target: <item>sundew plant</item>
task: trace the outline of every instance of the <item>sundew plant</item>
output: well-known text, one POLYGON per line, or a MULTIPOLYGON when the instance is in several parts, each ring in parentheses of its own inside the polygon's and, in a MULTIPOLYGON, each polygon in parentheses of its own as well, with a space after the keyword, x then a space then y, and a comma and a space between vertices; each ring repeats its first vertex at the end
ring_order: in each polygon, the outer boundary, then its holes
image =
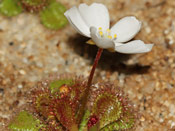
POLYGON ((80 4, 78 8, 74 6, 70 9, 64 13, 70 23, 75 30, 81 34, 92 39, 90 41, 91 44, 95 44, 99 47, 93 66, 89 76, 86 92, 85 102, 87 99, 92 81, 93 76, 97 65, 103 51, 103 49, 106 49, 119 52, 122 53, 128 54, 139 53, 143 53, 151 51, 153 44, 145 44, 143 41, 139 40, 129 41, 140 31, 141 27, 141 22, 134 17, 132 16, 125 17, 120 20, 110 29, 109 30, 110 24, 109 26, 110 22, 109 13, 105 5, 97 3, 93 3, 92 5, 88 6, 89 5, 82 3, 84 4, 80 4))
POLYGON ((125 17, 120 20, 109 30, 109 14, 105 5, 98 3, 94 3, 89 6, 83 3, 76 7, 75 6, 71 8, 64 13, 70 24, 81 34, 92 39, 87 42, 97 45, 99 48, 91 70, 87 81, 83 76, 78 76, 71 74, 54 75, 49 77, 49 78, 38 83, 36 87, 29 93, 29 101, 25 108, 16 115, 9 123, 8 128, 15 131, 28 131, 26 130, 37 131, 41 130, 44 131, 105 131, 122 130, 131 129, 134 125, 136 118, 136 114, 132 106, 121 89, 109 83, 102 83, 92 84, 93 76, 99 60, 104 49, 108 49, 110 51, 114 51, 127 54, 139 53, 143 53, 151 51, 153 44, 146 44, 140 40, 136 40, 130 41, 139 31, 141 27, 141 22, 132 16, 125 17))

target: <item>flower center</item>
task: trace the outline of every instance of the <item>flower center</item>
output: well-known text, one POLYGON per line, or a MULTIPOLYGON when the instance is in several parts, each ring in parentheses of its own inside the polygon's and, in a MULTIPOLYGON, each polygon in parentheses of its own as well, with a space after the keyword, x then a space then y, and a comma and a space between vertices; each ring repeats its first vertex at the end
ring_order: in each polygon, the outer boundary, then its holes
POLYGON ((106 30, 104 34, 102 27, 99 27, 98 32, 99 36, 103 38, 114 39, 114 40, 117 39, 117 34, 114 34, 114 36, 111 35, 111 30, 109 29, 106 30))

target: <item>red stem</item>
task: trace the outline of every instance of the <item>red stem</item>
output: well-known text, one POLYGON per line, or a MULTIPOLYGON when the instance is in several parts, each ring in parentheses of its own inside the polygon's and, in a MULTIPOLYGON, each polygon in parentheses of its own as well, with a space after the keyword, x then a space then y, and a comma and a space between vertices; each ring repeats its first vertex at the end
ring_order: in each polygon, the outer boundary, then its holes
MULTIPOLYGON (((103 51, 103 49, 101 48, 99 48, 95 59, 94 62, 94 63, 89 76, 87 86, 87 90, 89 90, 89 88, 91 85, 94 74, 96 68, 98 64, 98 62, 100 58, 103 51)), ((88 93, 88 92, 87 91, 87 93, 88 93)))
POLYGON ((80 108, 79 113, 79 115, 78 115, 80 119, 81 120, 82 120, 85 112, 87 108, 86 107, 86 106, 88 99, 90 88, 90 87, 92 83, 92 81, 96 67, 97 67, 98 63, 99 60, 103 51, 103 49, 101 48, 99 48, 95 59, 94 62, 94 63, 89 76, 87 85, 84 95, 82 99, 81 106, 78 108, 80 108))

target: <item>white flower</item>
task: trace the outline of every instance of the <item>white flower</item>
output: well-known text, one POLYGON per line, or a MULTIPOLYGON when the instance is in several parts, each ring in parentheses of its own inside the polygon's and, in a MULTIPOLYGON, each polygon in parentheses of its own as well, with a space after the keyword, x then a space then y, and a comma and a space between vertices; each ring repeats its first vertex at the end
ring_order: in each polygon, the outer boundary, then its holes
POLYGON ((135 40, 128 42, 130 40, 138 33, 141 27, 141 22, 139 21, 134 17, 133 16, 125 17, 120 20, 110 29, 112 30, 109 29, 109 25, 110 21, 109 14, 107 8, 103 4, 97 3, 93 3, 92 5, 88 6, 89 5, 82 3, 84 4, 80 4, 78 8, 76 7, 75 6, 65 12, 65 15, 72 26, 81 34, 92 39, 98 47, 106 49, 112 49, 118 52, 123 53, 140 53, 149 52, 152 48, 153 44, 145 44, 143 41, 139 40, 135 40))

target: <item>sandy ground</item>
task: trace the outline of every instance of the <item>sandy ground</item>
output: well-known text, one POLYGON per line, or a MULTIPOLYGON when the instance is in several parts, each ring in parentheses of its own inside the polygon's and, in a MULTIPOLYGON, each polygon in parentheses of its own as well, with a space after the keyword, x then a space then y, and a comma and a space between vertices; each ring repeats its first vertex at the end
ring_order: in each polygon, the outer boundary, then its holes
MULTIPOLYGON (((82 2, 90 3, 95 2, 100 2, 105 4, 109 9, 111 20, 111 24, 115 24, 116 21, 125 16, 133 15, 142 21, 142 28, 140 33, 134 39, 140 39, 148 43, 154 43, 155 45, 152 51, 145 54, 129 55, 125 55, 117 53, 111 53, 106 50, 103 54, 96 72, 94 82, 109 81, 124 89, 125 92, 138 110, 140 114, 140 121, 137 125, 135 130, 140 131, 171 131, 175 130, 175 50, 175 0, 131 0, 101 0, 70 0, 60 0, 68 9, 73 5, 77 5, 82 2)), ((24 105, 26 101, 25 95, 38 81, 47 78, 48 74, 53 73, 61 73, 68 72, 80 75, 88 76, 97 48, 97 47, 84 44, 88 39, 77 34, 69 25, 62 29, 57 31, 52 31, 45 28, 41 25, 37 15, 24 13, 12 18, 7 18, 0 15, 0 131, 1 129, 14 113, 16 109, 24 105)))

